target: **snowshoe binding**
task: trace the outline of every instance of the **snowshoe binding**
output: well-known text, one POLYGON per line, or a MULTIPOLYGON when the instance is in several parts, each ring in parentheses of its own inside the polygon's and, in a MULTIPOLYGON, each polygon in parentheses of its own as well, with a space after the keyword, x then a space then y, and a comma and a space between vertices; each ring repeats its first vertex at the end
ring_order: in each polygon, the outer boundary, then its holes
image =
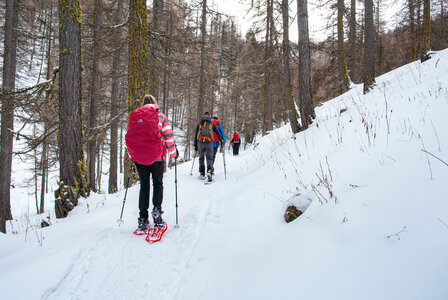
POLYGON ((161 209, 154 208, 152 212, 152 215, 154 223, 154 227, 163 227, 164 223, 164 221, 161 216, 162 213, 163 215, 163 211, 159 210, 161 209))
POLYGON ((152 212, 153 222, 154 220, 154 226, 152 226, 148 229, 146 238, 145 239, 148 243, 153 244, 151 243, 159 242, 164 234, 168 228, 166 222, 162 219, 161 214, 164 212, 159 209, 155 208, 152 212))
POLYGON ((203 184, 211 184, 213 181, 212 173, 208 172, 210 173, 207 173, 207 175, 206 179, 207 179, 205 183, 203 184))
POLYGON ((138 226, 137 228, 134 232, 135 235, 144 235, 148 233, 148 229, 150 228, 150 225, 148 220, 144 218, 138 218, 138 226))

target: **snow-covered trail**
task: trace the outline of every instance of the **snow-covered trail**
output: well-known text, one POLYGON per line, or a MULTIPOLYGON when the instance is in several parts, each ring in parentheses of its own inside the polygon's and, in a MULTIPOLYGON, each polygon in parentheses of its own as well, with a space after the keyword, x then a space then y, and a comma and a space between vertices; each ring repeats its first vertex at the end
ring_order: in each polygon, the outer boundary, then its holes
MULTIPOLYGON (((102 210, 92 210, 92 216, 84 223, 77 225, 77 231, 61 238, 61 242, 74 244, 73 253, 62 255, 61 263, 66 264, 59 276, 43 292, 42 299, 102 299, 106 298, 121 299, 172 299, 185 298, 184 288, 194 283, 190 275, 205 264, 209 268, 207 262, 229 257, 227 250, 238 251, 238 244, 259 226, 263 226, 263 218, 257 223, 247 221, 246 208, 238 204, 240 199, 249 197, 245 194, 253 184, 238 179, 237 174, 241 157, 233 157, 227 154, 227 181, 224 177, 222 155, 218 154, 215 166, 216 171, 215 182, 209 186, 197 179, 197 159, 194 168, 193 175, 190 176, 191 162, 178 166, 178 178, 179 228, 175 228, 174 168, 166 173, 164 179, 164 217, 170 227, 161 242, 151 245, 145 242, 143 237, 137 237, 132 234, 137 222, 138 210, 138 185, 129 188, 123 216, 124 223, 120 226, 110 216, 119 216, 124 190, 117 194, 113 203, 108 203, 102 210), (241 223, 235 223, 235 214, 240 215, 241 223), (126 289, 116 288, 125 285, 126 289), (110 211, 115 210, 115 214, 110 211)), ((89 198, 89 206, 99 206, 106 200, 95 194, 98 199, 89 198)), ((206 272, 200 272, 195 279, 202 280, 209 276, 206 272)), ((68 223, 77 222, 75 214, 68 223)), ((87 207, 87 202, 80 205, 87 207)))
MULTIPOLYGON (((65 270, 43 293, 42 299, 100 299, 104 298, 125 299, 198 299, 211 297, 216 290, 224 293, 219 298, 226 298, 234 293, 234 289, 229 289, 225 282, 229 282, 228 276, 234 276, 233 282, 240 287, 243 294, 262 282, 269 283, 270 276, 262 275, 259 270, 268 274, 279 267, 279 259, 273 260, 266 251, 256 251, 276 244, 275 236, 286 226, 282 220, 282 207, 273 190, 281 190, 281 186, 273 187, 270 178, 275 169, 264 168, 250 163, 254 158, 245 159, 245 152, 235 158, 228 152, 226 156, 227 176, 225 180, 222 154, 218 154, 215 164, 215 182, 209 186, 197 179, 197 159, 191 176, 191 162, 178 166, 178 198, 179 228, 174 228, 175 220, 174 169, 166 173, 164 179, 164 217, 170 227, 161 242, 151 245, 145 242, 143 237, 137 237, 132 234, 137 222, 138 210, 138 184, 129 189, 123 216, 124 223, 119 227, 111 216, 119 216, 124 191, 116 195, 113 203, 108 203, 102 210, 93 210, 91 214, 99 214, 88 219, 87 223, 79 224, 77 233, 66 236, 66 242, 77 246, 67 258, 65 270), (248 282, 244 277, 257 275, 248 282), (84 240, 83 236, 95 238, 84 240), (123 285, 129 288, 116 289, 123 285)), ((99 200, 89 199, 89 205, 97 206, 105 200, 98 195, 99 200)), ((268 293, 272 287, 265 285, 264 293, 268 293)), ((69 222, 77 222, 74 215, 69 222)))

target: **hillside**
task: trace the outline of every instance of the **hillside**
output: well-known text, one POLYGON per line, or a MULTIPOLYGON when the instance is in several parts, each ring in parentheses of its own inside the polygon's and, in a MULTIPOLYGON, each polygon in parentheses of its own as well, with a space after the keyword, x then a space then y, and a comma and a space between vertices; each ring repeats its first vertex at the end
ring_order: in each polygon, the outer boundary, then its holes
MULTIPOLYGON (((448 295, 448 198, 445 191, 448 178, 448 127, 445 122, 448 109, 448 50, 443 50, 424 63, 415 62, 377 78, 376 88, 364 96, 361 85, 317 108, 317 118, 310 128, 294 136, 286 125, 257 140, 237 157, 226 151, 226 180, 221 155, 216 160, 216 183, 205 185, 190 174, 192 161, 178 166, 179 228, 175 229, 174 169, 169 170, 164 177, 164 217, 170 227, 160 243, 151 245, 132 234, 137 222, 138 184, 128 190, 122 225, 117 225, 125 193, 95 194, 81 201, 65 220, 51 218, 52 226, 42 229, 32 226, 40 221, 32 213, 34 200, 19 181, 27 169, 16 160, 13 170, 17 188, 12 189, 12 207, 15 219, 9 226, 16 234, 0 235, 0 288, 7 299, 335 299, 446 299, 448 295), (305 213, 289 225, 282 218, 288 204, 294 204, 305 213)), ((48 213, 53 215, 53 203, 47 203, 48 213)))

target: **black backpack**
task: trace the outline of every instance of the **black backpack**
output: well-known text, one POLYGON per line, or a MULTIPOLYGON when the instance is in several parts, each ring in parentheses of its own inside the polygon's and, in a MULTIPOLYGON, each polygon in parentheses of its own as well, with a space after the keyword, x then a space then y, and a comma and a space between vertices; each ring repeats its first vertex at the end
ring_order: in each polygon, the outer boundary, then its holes
POLYGON ((203 142, 210 142, 214 140, 213 131, 213 125, 211 121, 207 120, 204 120, 199 123, 199 127, 198 131, 197 140, 203 142))

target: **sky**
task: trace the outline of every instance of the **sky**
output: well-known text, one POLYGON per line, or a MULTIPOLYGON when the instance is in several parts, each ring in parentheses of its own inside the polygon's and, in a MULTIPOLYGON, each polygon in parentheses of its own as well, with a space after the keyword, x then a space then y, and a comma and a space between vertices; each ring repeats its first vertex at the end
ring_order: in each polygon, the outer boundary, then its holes
MULTIPOLYGON (((211 0, 209 2, 211 6, 215 5, 220 9, 218 10, 234 16, 235 16, 241 26, 241 32, 246 33, 252 24, 251 17, 246 13, 250 6, 250 1, 234 0, 211 0)), ((324 41, 331 32, 326 31, 328 8, 323 9, 318 7, 319 1, 308 1, 309 28, 310 34, 310 39, 317 41, 324 41)), ((387 28, 392 28, 395 24, 396 16, 395 16, 400 7, 401 0, 383 0, 381 13, 383 18, 387 23, 387 28)), ((290 40, 297 42, 298 38, 297 19, 294 19, 290 27, 290 40)), ((290 17, 294 17, 297 10, 297 5, 296 1, 290 1, 290 17)), ((361 13, 362 3, 357 2, 357 6, 358 14, 361 13)), ((348 2, 346 5, 350 5, 348 2)))
MULTIPOLYGON (((316 108, 316 119, 308 129, 294 135, 287 123, 263 137, 257 136, 254 143, 243 146, 238 157, 226 146, 225 155, 218 153, 215 164, 215 181, 209 186, 198 180, 198 159, 182 163, 164 173, 164 218, 169 228, 160 243, 148 244, 144 237, 131 234, 137 226, 139 185, 131 186, 127 192, 122 187, 123 175, 119 176, 120 192, 107 194, 107 173, 102 178, 101 192, 82 199, 66 219, 55 219, 53 190, 56 186, 57 170, 53 170, 43 215, 35 215, 34 184, 26 180, 32 177, 33 164, 14 155, 11 196, 13 220, 7 224, 8 234, 0 234, 0 288, 4 299, 263 299, 329 299, 398 300, 419 299, 446 300, 448 293, 448 203, 446 193, 448 178, 448 127, 445 120, 448 107, 448 50, 436 52, 425 64, 417 61, 376 78, 376 86, 365 96, 360 85, 355 85, 347 92, 316 108), (290 224, 284 222, 284 212, 288 205, 294 205, 304 213, 290 224), (51 227, 39 228, 42 218, 50 222, 51 227), (117 222, 123 207, 122 223, 117 222)), ((22 141, 16 141, 15 147, 20 149, 22 141)))

